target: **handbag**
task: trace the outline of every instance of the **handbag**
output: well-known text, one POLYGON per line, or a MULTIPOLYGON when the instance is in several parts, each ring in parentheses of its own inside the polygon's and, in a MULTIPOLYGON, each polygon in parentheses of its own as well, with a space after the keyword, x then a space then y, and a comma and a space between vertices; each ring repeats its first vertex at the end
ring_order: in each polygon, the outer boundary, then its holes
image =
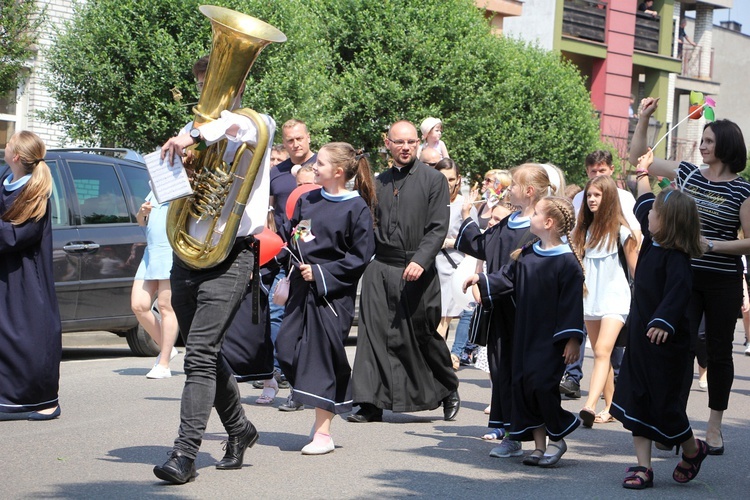
POLYGON ((486 308, 479 303, 475 308, 469 324, 469 342, 481 346, 486 346, 488 341, 490 327, 490 323, 492 312, 492 308, 486 308))

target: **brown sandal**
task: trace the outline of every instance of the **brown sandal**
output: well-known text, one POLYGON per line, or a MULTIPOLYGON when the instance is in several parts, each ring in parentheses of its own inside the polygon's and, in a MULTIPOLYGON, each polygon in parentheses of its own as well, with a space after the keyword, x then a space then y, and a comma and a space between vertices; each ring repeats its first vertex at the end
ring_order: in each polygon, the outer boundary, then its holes
POLYGON ((598 414, 597 414, 594 420, 594 423, 599 424, 603 424, 608 423, 615 422, 615 418, 608 412, 604 411, 602 411, 598 414))

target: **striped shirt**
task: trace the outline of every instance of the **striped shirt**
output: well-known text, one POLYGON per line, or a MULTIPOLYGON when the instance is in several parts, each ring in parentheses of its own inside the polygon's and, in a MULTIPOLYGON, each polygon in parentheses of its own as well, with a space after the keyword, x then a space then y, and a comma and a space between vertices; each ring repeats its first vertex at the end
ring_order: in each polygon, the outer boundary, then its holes
MULTIPOLYGON (((740 221, 740 208, 742 204, 750 195, 750 183, 739 177, 729 181, 715 182, 707 180, 697 166, 686 162, 681 162, 677 172, 680 185, 683 185, 683 191, 691 196, 696 203, 701 221, 701 235, 710 240, 732 241, 737 239, 738 230, 741 226, 740 221), (684 186, 686 178, 688 183, 684 186)), ((701 257, 692 259, 692 268, 698 270, 734 274, 743 274, 740 256, 736 256, 716 253, 707 253, 701 257)))

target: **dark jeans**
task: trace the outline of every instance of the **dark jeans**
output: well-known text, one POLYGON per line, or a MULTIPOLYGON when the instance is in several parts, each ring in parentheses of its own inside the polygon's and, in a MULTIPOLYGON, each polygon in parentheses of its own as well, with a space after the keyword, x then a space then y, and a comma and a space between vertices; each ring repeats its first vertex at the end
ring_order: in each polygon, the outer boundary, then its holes
POLYGON ((473 314, 473 309, 469 310, 466 309, 461 312, 455 334, 452 346, 451 353, 459 357, 461 357, 468 343, 469 329, 471 318, 473 314))
POLYGON ((181 332, 185 332, 186 348, 184 363, 186 378, 182 396, 179 434, 174 444, 175 449, 194 459, 198 452, 212 408, 214 406, 229 436, 238 436, 248 427, 248 421, 241 405, 238 387, 232 372, 221 352, 224 336, 246 292, 254 261, 252 252, 243 241, 238 239, 226 260, 215 267, 203 270, 194 270, 184 267, 176 257, 171 273, 172 303, 181 332))
POLYGON ((271 337, 274 347, 274 367, 280 370, 280 366, 277 357, 276 349, 275 345, 279 330, 285 314, 285 306, 273 304, 273 298, 278 282, 286 276, 286 269, 282 266, 274 278, 268 299, 269 301, 270 325, 271 337))
POLYGON ((712 410, 722 411, 727 409, 729 397, 734 377, 734 369, 732 355, 734 332, 743 297, 742 282, 743 278, 741 274, 734 275, 702 271, 693 269, 693 290, 689 307, 687 313, 690 324, 691 342, 694 347, 698 344, 698 332, 702 317, 705 313, 705 343, 707 358, 706 366, 709 398, 708 405, 712 410))

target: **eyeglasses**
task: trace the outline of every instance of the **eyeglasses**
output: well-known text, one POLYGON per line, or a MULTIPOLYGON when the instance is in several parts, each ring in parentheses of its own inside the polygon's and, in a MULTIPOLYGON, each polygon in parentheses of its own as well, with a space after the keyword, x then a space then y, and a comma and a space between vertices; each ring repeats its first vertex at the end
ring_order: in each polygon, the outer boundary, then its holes
POLYGON ((388 137, 388 141, 389 141, 394 145, 399 148, 404 146, 405 145, 409 145, 407 146, 412 147, 416 146, 419 142, 419 139, 405 140, 393 140, 389 138, 388 137))

